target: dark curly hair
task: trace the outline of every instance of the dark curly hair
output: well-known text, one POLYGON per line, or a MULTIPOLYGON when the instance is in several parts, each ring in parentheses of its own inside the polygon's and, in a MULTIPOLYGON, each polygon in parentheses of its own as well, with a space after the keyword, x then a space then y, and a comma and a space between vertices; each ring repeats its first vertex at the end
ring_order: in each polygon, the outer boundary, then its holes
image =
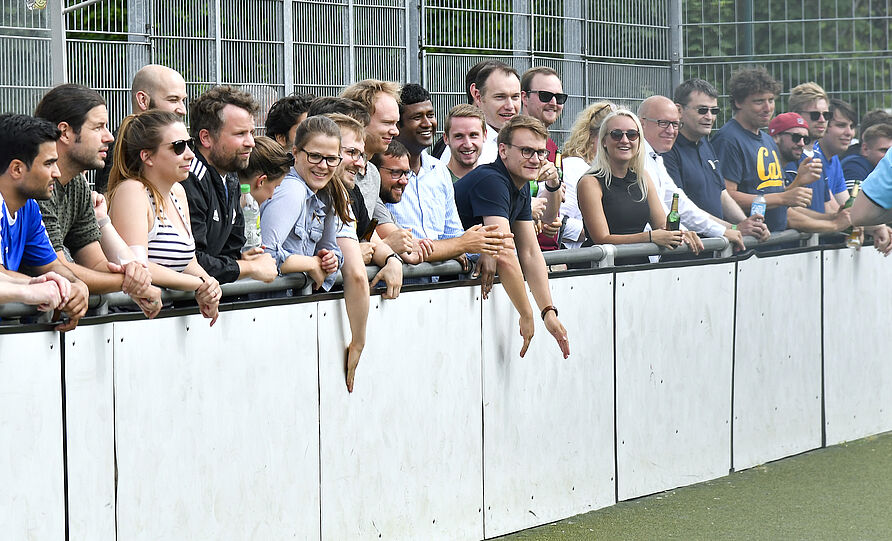
POLYGON ((744 101, 748 97, 754 94, 771 93, 776 96, 779 94, 782 88, 780 83, 773 78, 764 67, 759 66, 755 68, 748 68, 742 69, 732 74, 728 84, 728 91, 731 98, 732 109, 736 112, 739 108, 737 104, 744 101))
POLYGON ((308 112, 310 104, 315 97, 311 94, 300 93, 287 96, 275 102, 269 109, 265 123, 265 135, 274 139, 280 135, 287 139, 288 133, 293 126, 297 123, 297 119, 303 114, 308 112))

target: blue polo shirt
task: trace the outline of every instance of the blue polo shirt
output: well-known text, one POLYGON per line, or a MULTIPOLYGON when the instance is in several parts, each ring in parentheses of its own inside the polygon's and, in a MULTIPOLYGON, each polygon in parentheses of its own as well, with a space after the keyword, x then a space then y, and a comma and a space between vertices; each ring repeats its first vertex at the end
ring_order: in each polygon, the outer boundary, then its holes
POLYGON ((516 220, 532 221, 530 188, 528 181, 518 190, 500 157, 493 162, 477 167, 454 184, 455 200, 460 220, 465 230, 477 224, 483 224, 483 216, 500 216, 506 218, 512 225, 516 220))
MULTIPOLYGON (((830 195, 825 182, 824 175, 819 179, 805 186, 806 187, 812 189, 812 197, 810 205, 806 207, 820 213, 825 213, 825 203, 830 200, 830 195)), ((800 162, 789 162, 784 166, 785 186, 789 186, 795 179, 798 173, 798 168, 800 162)))
POLYGON ((0 215, 0 256, 3 266, 8 270, 17 272, 22 265, 38 267, 49 264, 56 260, 57 256, 48 237, 38 205, 33 199, 29 199, 22 208, 18 210, 15 216, 11 216, 4 201, 0 197, 0 205, 2 205, 2 215, 0 215))
MULTIPOLYGON (((740 192, 751 194, 762 194, 779 193, 785 191, 783 169, 776 144, 768 134, 761 130, 757 133, 752 133, 744 128, 733 118, 716 133, 711 142, 721 163, 722 174, 726 180, 736 183, 740 192)), ((778 206, 766 210, 765 222, 770 231, 781 231, 787 228, 787 206, 778 206)))
POLYGON ((678 187, 699 207, 706 212, 723 220, 721 196, 725 188, 724 180, 720 166, 720 162, 712 146, 707 138, 702 138, 697 142, 693 142, 679 134, 672 148, 662 155, 664 165, 678 187))

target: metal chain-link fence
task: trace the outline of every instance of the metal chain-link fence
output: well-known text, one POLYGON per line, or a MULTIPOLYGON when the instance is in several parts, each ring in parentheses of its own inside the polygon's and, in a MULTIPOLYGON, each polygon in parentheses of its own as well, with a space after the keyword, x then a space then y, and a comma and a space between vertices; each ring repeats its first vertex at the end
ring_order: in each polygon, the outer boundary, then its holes
POLYGON ((671 95, 673 85, 689 76, 703 76, 722 91, 733 70, 746 64, 764 64, 784 84, 785 92, 800 82, 815 80, 832 94, 851 101, 861 113, 876 107, 892 108, 892 54, 890 50, 890 4, 876 0, 807 2, 803 0, 759 1, 649 0, 626 2, 591 0, 349 0, 73 0, 49 1, 45 10, 30 10, 33 0, 0 0, 0 53, 6 69, 0 70, 0 99, 4 111, 31 112, 45 89, 63 80, 82 83, 100 91, 108 101, 113 127, 130 111, 129 88, 134 72, 149 61, 168 65, 184 75, 190 97, 217 83, 236 84, 252 93, 266 110, 273 101, 293 91, 333 96, 349 83, 368 77, 423 83, 432 93, 441 122, 450 106, 464 101, 464 75, 471 66, 484 59, 501 59, 522 71, 534 65, 549 65, 559 73, 569 98, 559 123, 552 127, 559 143, 586 104, 603 97, 631 107, 650 94, 671 95))
MULTIPOLYGON (((684 77, 700 77, 714 83, 722 95, 732 72, 745 66, 762 65, 782 84, 783 89, 776 113, 786 112, 786 97, 792 87, 807 81, 818 82, 830 95, 852 103, 859 115, 876 108, 890 109, 892 104, 892 4, 884 0, 823 0, 819 2, 792 0, 753 2, 753 0, 708 2, 704 0, 685 0, 683 7, 684 77)), ((730 113, 730 105, 724 102, 725 120, 730 113)))

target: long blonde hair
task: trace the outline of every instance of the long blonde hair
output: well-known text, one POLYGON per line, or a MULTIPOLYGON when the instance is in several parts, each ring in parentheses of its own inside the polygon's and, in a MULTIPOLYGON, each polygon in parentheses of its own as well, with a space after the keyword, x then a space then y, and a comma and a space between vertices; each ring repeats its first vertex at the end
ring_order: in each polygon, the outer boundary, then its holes
POLYGON ((636 181, 642 194, 642 202, 647 196, 647 184, 645 180, 645 158, 643 150, 643 129, 639 119, 633 112, 623 108, 619 108, 610 113, 603 119, 599 128, 598 149, 591 168, 586 174, 605 178, 605 186, 609 186, 614 176, 612 170, 604 141, 609 136, 607 128, 610 121, 623 115, 632 119, 639 133, 637 151, 630 161, 628 166, 629 170, 635 173, 637 177, 636 181))
POLYGON ((616 109, 615 105, 608 101, 600 101, 586 107, 577 117, 571 130, 569 137, 564 146, 563 157, 579 157, 589 164, 594 160, 596 152, 595 147, 599 128, 602 121, 605 117, 616 109))

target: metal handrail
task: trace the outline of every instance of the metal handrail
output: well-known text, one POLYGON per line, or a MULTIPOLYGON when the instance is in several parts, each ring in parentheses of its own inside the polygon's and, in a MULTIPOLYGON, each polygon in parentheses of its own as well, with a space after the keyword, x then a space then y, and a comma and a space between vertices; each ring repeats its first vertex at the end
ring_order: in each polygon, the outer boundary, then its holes
MULTIPOLYGON (((690 253, 690 248, 685 244, 673 250, 650 243, 615 245, 596 245, 584 248, 555 250, 543 253, 547 265, 591 263, 593 267, 612 267, 616 258, 635 257, 690 253)), ((281 276, 269 283, 248 279, 222 285, 223 296, 229 298, 291 290, 293 296, 307 296, 311 294, 310 281, 304 273, 281 276)), ((437 276, 460 276, 467 272, 458 261, 451 260, 442 262, 403 265, 403 279, 422 278, 437 276)), ((760 249, 797 242, 807 241, 817 236, 793 230, 787 230, 782 232, 772 233, 768 240, 761 242, 752 237, 744 237, 744 243, 747 249, 760 249)), ((136 306, 130 297, 122 292, 90 296, 89 305, 91 315, 105 315, 111 307, 136 306)), ((0 318, 5 319, 33 316, 39 314, 35 307, 19 303, 0 304, 0 318)), ((732 247, 725 237, 702 239, 705 252, 713 252, 719 257, 730 257, 732 247)), ((189 291, 166 290, 162 290, 162 302, 168 303, 194 300, 194 293, 189 291)), ((375 266, 367 266, 367 274, 370 281, 381 268, 375 266)), ((342 283, 342 276, 338 273, 335 284, 342 283)))

